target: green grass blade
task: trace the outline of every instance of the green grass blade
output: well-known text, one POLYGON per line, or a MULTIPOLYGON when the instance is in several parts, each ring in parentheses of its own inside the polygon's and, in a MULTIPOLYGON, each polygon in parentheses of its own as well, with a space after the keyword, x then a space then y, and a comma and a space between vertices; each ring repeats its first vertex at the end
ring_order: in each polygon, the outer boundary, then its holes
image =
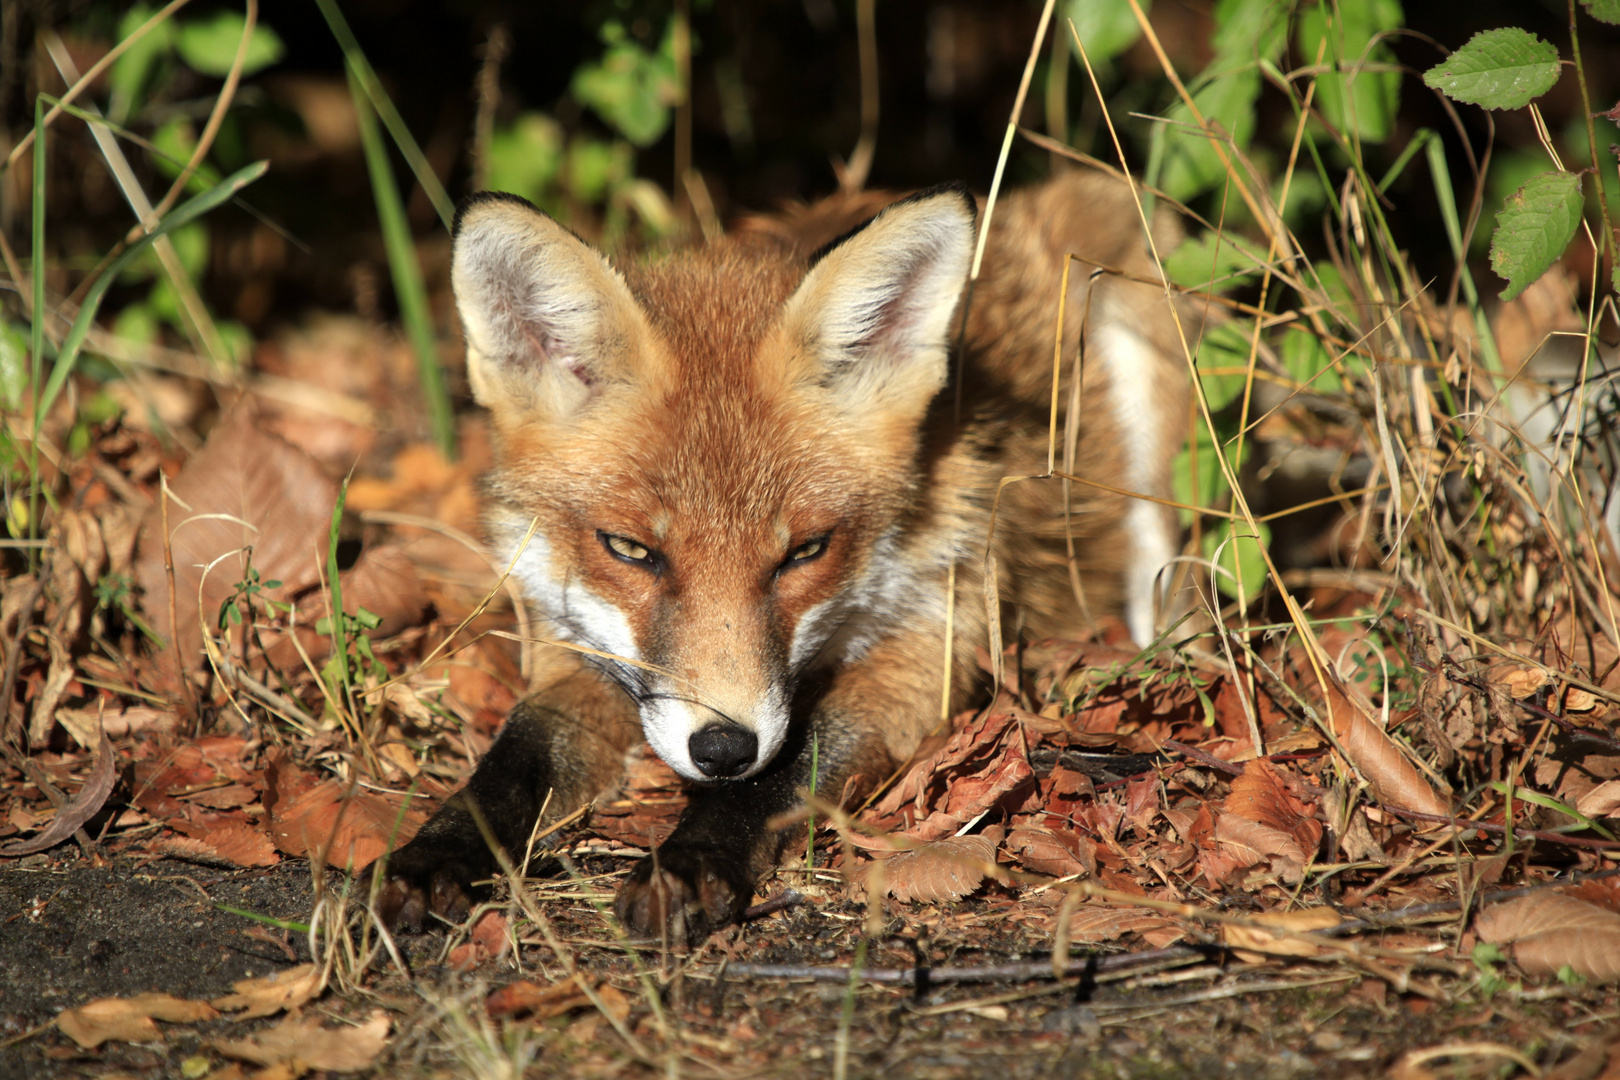
POLYGON ((447 461, 455 458, 455 436, 453 414, 444 381, 425 288, 413 240, 385 146, 366 98, 361 93, 359 76, 351 68, 350 79, 363 146, 394 285, 406 330, 416 356, 423 395, 436 444, 447 461))
POLYGON ((1455 193, 1442 142, 1437 137, 1426 144, 1425 151, 1441 215, 1454 256, 1461 268, 1460 285, 1469 309, 1472 313, 1487 366, 1494 371, 1500 371, 1502 366, 1493 333, 1481 308, 1477 287, 1468 265, 1455 193))
MULTIPOLYGON (((48 408, 40 408, 39 389, 43 375, 46 312, 45 289, 46 264, 45 255, 46 189, 46 129, 43 100, 36 97, 33 155, 32 226, 32 315, 30 331, 31 363, 31 385, 35 388, 36 396, 29 459, 29 502, 28 539, 33 540, 38 538, 39 456, 39 430, 48 408)), ((30 563, 38 558, 38 551, 30 548, 30 563)))
POLYGON ((160 238, 189 223, 229 200, 242 188, 260 178, 268 168, 268 161, 260 161, 247 166, 224 179, 220 184, 180 205, 159 223, 157 227, 130 246, 95 282, 88 291, 79 312, 60 347, 58 358, 43 392, 36 401, 35 422, 40 423, 69 377, 106 293, 116 281, 121 270, 160 238))
POLYGON ((337 5, 335 0, 315 0, 345 56, 350 70, 386 127, 442 221, 447 231, 451 228, 454 215, 453 203, 385 91, 337 5))

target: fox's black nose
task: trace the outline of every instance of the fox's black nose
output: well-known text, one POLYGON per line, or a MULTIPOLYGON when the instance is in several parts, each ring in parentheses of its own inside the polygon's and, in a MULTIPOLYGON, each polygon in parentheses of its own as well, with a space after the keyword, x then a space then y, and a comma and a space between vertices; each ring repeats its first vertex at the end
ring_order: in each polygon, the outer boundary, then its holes
POLYGON ((718 778, 730 777, 740 774, 753 764, 758 750, 758 740, 753 732, 731 724, 711 724, 694 733, 689 740, 689 751, 694 764, 707 775, 718 778))

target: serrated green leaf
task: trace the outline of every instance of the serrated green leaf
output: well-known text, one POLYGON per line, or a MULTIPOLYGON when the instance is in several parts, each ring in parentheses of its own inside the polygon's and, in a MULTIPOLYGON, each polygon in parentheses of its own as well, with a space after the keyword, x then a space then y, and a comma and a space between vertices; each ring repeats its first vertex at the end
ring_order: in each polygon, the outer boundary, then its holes
POLYGON ((1502 300, 1511 300, 1541 276, 1564 252, 1580 223, 1583 204, 1579 175, 1552 170, 1532 178, 1506 201, 1497 219, 1497 227, 1492 239, 1490 257, 1493 270, 1509 283, 1501 295, 1502 300))
MULTIPOLYGON (((175 39, 175 47, 186 64, 201 74, 222 78, 230 71, 246 24, 245 18, 241 13, 225 11, 214 16, 182 25, 175 39)), ((279 61, 285 52, 284 45, 272 29, 262 23, 255 25, 244 60, 243 75, 250 75, 279 61)))
POLYGON ((1604 22, 1612 24, 1620 24, 1620 0, 1581 0, 1582 5, 1592 17, 1604 22))
POLYGON ((1423 74, 1425 83, 1455 100, 1492 109, 1520 109, 1551 88, 1558 79, 1561 68, 1556 47, 1519 27, 1505 27, 1480 32, 1444 61, 1423 74))

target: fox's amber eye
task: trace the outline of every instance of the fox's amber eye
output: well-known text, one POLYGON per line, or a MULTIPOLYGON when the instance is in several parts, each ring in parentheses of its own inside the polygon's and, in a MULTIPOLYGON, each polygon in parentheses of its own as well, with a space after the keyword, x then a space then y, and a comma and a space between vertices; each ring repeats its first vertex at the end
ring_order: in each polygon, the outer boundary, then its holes
POLYGON ((601 533, 599 535, 605 547, 614 555, 626 561, 652 565, 655 560, 653 554, 646 546, 623 536, 601 533))
POLYGON ((819 556, 825 551, 829 539, 826 535, 808 541, 789 552, 784 562, 784 566, 807 562, 819 556))

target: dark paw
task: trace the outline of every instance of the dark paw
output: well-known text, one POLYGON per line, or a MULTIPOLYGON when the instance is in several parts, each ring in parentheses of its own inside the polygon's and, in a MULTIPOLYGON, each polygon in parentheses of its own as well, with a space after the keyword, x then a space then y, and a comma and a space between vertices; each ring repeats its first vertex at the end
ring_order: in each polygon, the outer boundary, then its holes
POLYGON ((712 851, 665 847, 638 864, 621 888, 615 901, 614 912, 632 936, 675 944, 699 944, 711 933, 736 921, 752 896, 753 883, 735 861, 712 851))
POLYGON ((419 931, 430 914, 452 924, 458 924, 466 919, 475 900, 488 893, 488 889, 472 883, 489 875, 478 873, 461 861, 438 861, 423 857, 408 846, 395 855, 377 899, 376 911, 385 926, 413 932, 419 931))

